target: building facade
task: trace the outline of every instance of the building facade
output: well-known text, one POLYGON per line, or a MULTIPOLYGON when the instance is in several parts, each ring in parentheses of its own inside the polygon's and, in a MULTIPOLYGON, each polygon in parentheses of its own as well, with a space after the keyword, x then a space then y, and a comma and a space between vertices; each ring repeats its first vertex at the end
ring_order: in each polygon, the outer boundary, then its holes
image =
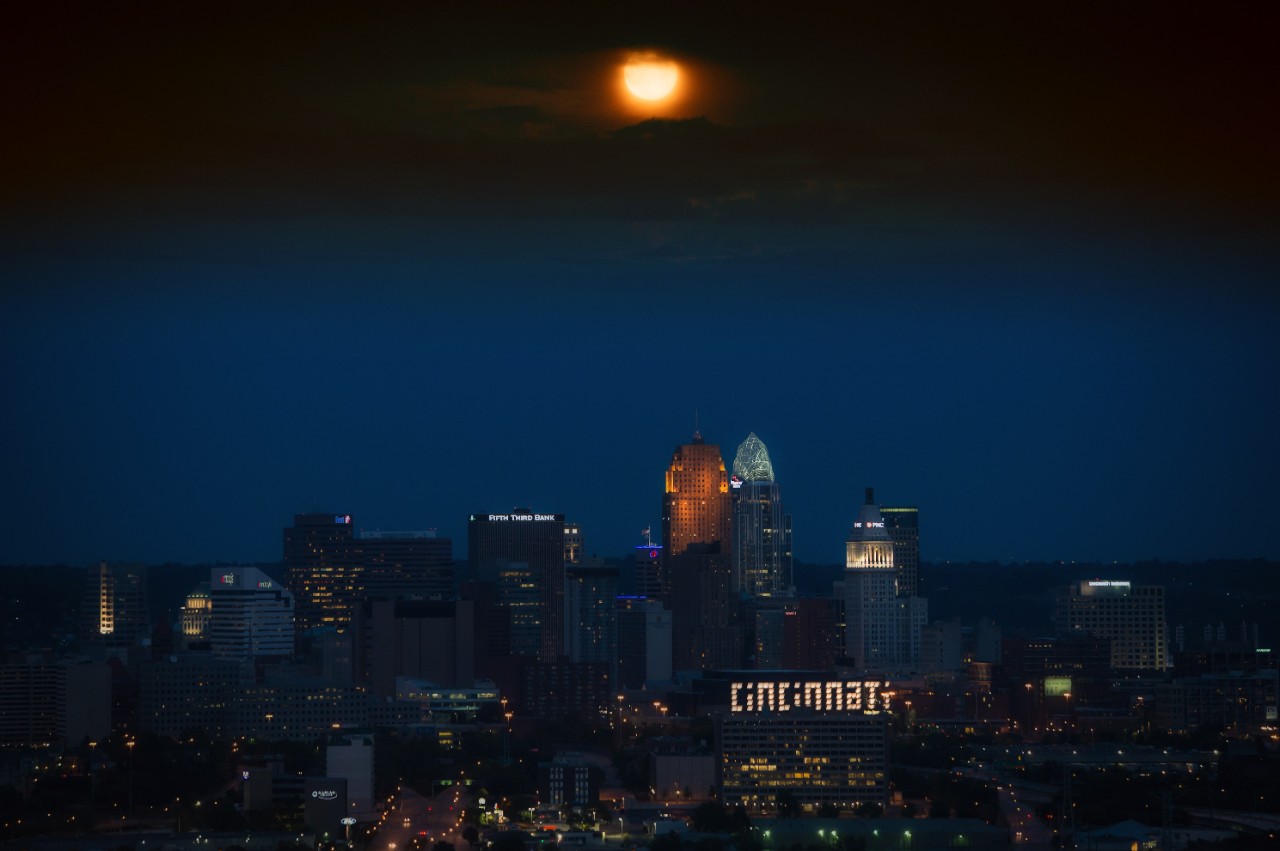
MULTIPOLYGON (((485 581, 496 581, 500 563, 527 565, 530 581, 534 584, 537 600, 532 627, 538 635, 531 645, 543 662, 556 661, 563 653, 565 530, 564 515, 535 513, 527 509, 519 508, 505 514, 476 513, 470 515, 468 526, 468 555, 473 578, 485 581)), ((513 621, 513 644, 516 627, 513 621)))
POLYGON ((767 673, 729 672, 725 683, 729 690, 726 711, 720 713, 717 727, 722 784, 721 798, 727 805, 741 805, 753 814, 776 813, 780 796, 785 792, 809 812, 825 804, 848 810, 863 802, 885 804, 888 788, 888 739, 891 695, 888 681, 839 680, 825 673, 792 671, 767 673))
POLYGON ((296 515, 294 525, 283 530, 283 546, 287 585, 295 599, 297 628, 301 632, 321 626, 346 631, 360 602, 369 597, 410 596, 423 599, 450 599, 456 593, 451 539, 438 537, 434 531, 374 531, 356 532, 351 514, 310 513, 296 515))
POLYGON ((919 565, 920 559, 919 536, 919 512, 917 507, 881 506, 881 517, 885 524, 885 529, 893 545, 895 567, 898 574, 898 594, 905 597, 917 596, 919 592, 919 565))
POLYGON ((901 594, 894 546, 871 488, 866 489, 866 498, 846 543, 846 567, 844 581, 846 655, 858 669, 865 671, 902 672, 918 669, 920 662, 920 635, 928 620, 927 600, 914 596, 901 594))
POLYGON ((1111 640, 1111 665, 1115 670, 1142 671, 1164 671, 1169 665, 1167 645, 1164 586, 1134 586, 1129 581, 1096 579, 1079 581, 1058 591, 1055 621, 1057 637, 1066 638, 1090 635, 1111 640))
POLYGON ((352 617, 354 607, 363 594, 363 577, 361 567, 350 558, 354 535, 353 519, 350 514, 309 513, 295 515, 293 526, 283 529, 283 559, 286 570, 286 585, 295 598, 295 620, 299 633, 318 627, 332 627, 341 631, 345 630, 352 617))
POLYGON ((616 603, 619 574, 617 567, 607 567, 600 564, 581 564, 566 569, 566 586, 565 651, 572 662, 600 662, 609 664, 611 681, 617 681, 616 667, 618 648, 617 612, 616 603))
POLYGON ((673 680, 672 661, 673 657, 671 613, 660 601, 637 596, 621 596, 616 599, 618 638, 618 687, 622 689, 640 689, 649 684, 667 683, 673 680))
POLYGON ((238 659, 259 659, 264 657, 291 658, 294 652, 294 601, 291 593, 262 571, 253 567, 211 568, 209 587, 210 609, 208 635, 214 656, 238 659))
POLYGON ((722 554, 729 557, 732 543, 732 503, 729 491, 729 477, 718 446, 705 443, 699 432, 694 434, 693 442, 676 447, 666 473, 662 509, 664 555, 669 559, 681 555, 693 544, 720 544, 722 554))
POLYGON ((145 566, 102 563, 88 570, 81 611, 81 645, 92 652, 120 656, 149 636, 150 624, 147 602, 147 571, 145 566))

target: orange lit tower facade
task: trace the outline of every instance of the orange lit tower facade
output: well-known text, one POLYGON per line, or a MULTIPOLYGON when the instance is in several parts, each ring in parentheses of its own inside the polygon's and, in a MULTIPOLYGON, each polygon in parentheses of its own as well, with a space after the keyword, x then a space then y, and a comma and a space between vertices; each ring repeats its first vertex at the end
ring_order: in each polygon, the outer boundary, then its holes
POLYGON ((676 447, 666 474, 662 511, 664 553, 669 558, 683 554, 691 544, 709 544, 719 542, 725 559, 730 557, 732 509, 728 475, 718 446, 705 443, 699 432, 695 432, 692 443, 676 447))
POLYGON ((732 504, 728 474, 718 446, 705 443, 696 431, 692 442, 677 447, 667 471, 662 506, 665 582, 672 610, 673 663, 676 670, 723 669, 742 667, 744 636, 735 601, 731 553, 732 531, 732 504))

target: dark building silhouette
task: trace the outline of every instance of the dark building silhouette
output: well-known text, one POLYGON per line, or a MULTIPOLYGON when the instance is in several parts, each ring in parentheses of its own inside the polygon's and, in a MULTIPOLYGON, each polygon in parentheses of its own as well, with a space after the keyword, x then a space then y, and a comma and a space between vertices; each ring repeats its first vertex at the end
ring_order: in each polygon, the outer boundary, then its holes
POLYGON ((881 506, 880 510, 885 529, 893 545, 894 553, 894 564, 898 574, 898 594, 902 597, 918 596, 918 576, 920 555, 919 542, 919 512, 917 507, 881 506))
POLYGON ((638 595, 660 600, 668 600, 670 588, 665 567, 663 547, 649 543, 635 547, 635 590, 638 595))
POLYGON ((640 596, 618 596, 617 601, 618 661, 618 686, 623 689, 639 689, 650 683, 666 682, 672 680, 672 628, 671 613, 660 601, 640 596))
POLYGON ((40 748, 76 746, 85 738, 101 741, 111 733, 111 673, 107 663, 84 658, 52 660, 33 655, 28 658, 0 663, 0 747, 40 748))
POLYGON ((742 666, 745 636, 737 608, 737 596, 733 590, 733 569, 728 556, 723 553, 719 543, 690 543, 681 554, 671 558, 672 591, 671 595, 674 668, 678 670, 694 670, 712 668, 737 668, 742 666))
POLYGON ((428 680, 443 686, 469 686, 475 681, 475 632, 474 603, 470 601, 433 601, 376 599, 367 601, 358 609, 355 632, 359 643, 355 659, 355 675, 357 682, 368 685, 374 695, 395 696, 397 676, 428 680))
POLYGON ((838 647, 838 638, 835 611, 832 601, 824 598, 762 598, 753 602, 754 639, 753 643, 754 667, 761 670, 776 669, 828 670, 834 666, 838 647))
MULTIPOLYGON (((596 563, 587 563, 566 568, 566 654, 574 662, 604 662, 610 665, 611 679, 616 681, 617 639, 617 616, 616 603, 619 573, 618 568, 596 563)), ((600 562, 594 556, 587 562, 600 562)))
POLYGON ((452 600, 456 592, 451 539, 437 537, 434 530, 419 531, 360 531, 352 543, 352 559, 362 566, 365 597, 405 597, 430 600, 452 600))
MULTIPOLYGON (((553 662, 564 653, 564 609, 565 523, 563 514, 536 514, 527 509, 516 509, 508 514, 471 514, 468 525, 468 552, 472 578, 484 582, 497 582, 507 590, 498 596, 511 607, 519 603, 515 576, 507 576, 503 586, 503 571, 511 572, 517 564, 526 566, 536 594, 536 624, 537 640, 531 649, 542 661, 553 662)), ((528 625, 522 612, 520 619, 512 622, 513 631, 518 632, 528 625)))
POLYGON ((410 597, 426 599, 448 599, 455 595, 451 539, 436 537, 434 531, 356 532, 351 515, 326 513, 296 514, 294 525, 283 530, 284 561, 287 573, 286 583, 295 600, 295 619, 299 632, 322 626, 345 632, 360 601, 368 597, 410 597))
POLYGON ((556 662, 529 662, 521 666, 519 697, 515 704, 520 709, 522 716, 558 720, 570 717, 585 719, 595 718, 609 706, 612 693, 609 677, 609 664, 598 662, 573 662, 563 659, 556 662))

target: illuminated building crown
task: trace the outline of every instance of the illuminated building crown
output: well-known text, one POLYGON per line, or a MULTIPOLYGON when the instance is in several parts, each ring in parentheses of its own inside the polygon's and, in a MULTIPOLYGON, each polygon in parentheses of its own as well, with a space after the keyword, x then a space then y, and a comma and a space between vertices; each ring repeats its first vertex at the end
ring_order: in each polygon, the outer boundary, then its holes
POLYGON ((745 481, 774 481, 774 473, 769 455, 765 445, 752 431, 738 448, 732 467, 734 475, 745 481))

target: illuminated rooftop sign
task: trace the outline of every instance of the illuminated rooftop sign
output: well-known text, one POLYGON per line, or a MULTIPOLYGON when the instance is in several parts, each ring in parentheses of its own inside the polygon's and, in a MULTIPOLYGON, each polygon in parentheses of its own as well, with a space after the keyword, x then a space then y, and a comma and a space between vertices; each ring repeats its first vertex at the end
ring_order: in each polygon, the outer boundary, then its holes
POLYGON ((779 713, 797 710, 865 714, 875 714, 890 709, 890 694, 887 681, 832 680, 797 680, 793 681, 773 681, 731 682, 729 706, 732 713, 779 713))
POLYGON ((472 522, 564 522, 564 514, 531 514, 471 514, 469 519, 472 522))
POLYGON ((334 515, 334 523, 338 525, 350 525, 352 521, 352 516, 348 514, 346 515, 334 515))
POLYGON ((885 528, 885 525, 884 521, 868 521, 864 523, 863 521, 855 521, 853 524, 853 528, 857 529, 862 528, 885 528))

